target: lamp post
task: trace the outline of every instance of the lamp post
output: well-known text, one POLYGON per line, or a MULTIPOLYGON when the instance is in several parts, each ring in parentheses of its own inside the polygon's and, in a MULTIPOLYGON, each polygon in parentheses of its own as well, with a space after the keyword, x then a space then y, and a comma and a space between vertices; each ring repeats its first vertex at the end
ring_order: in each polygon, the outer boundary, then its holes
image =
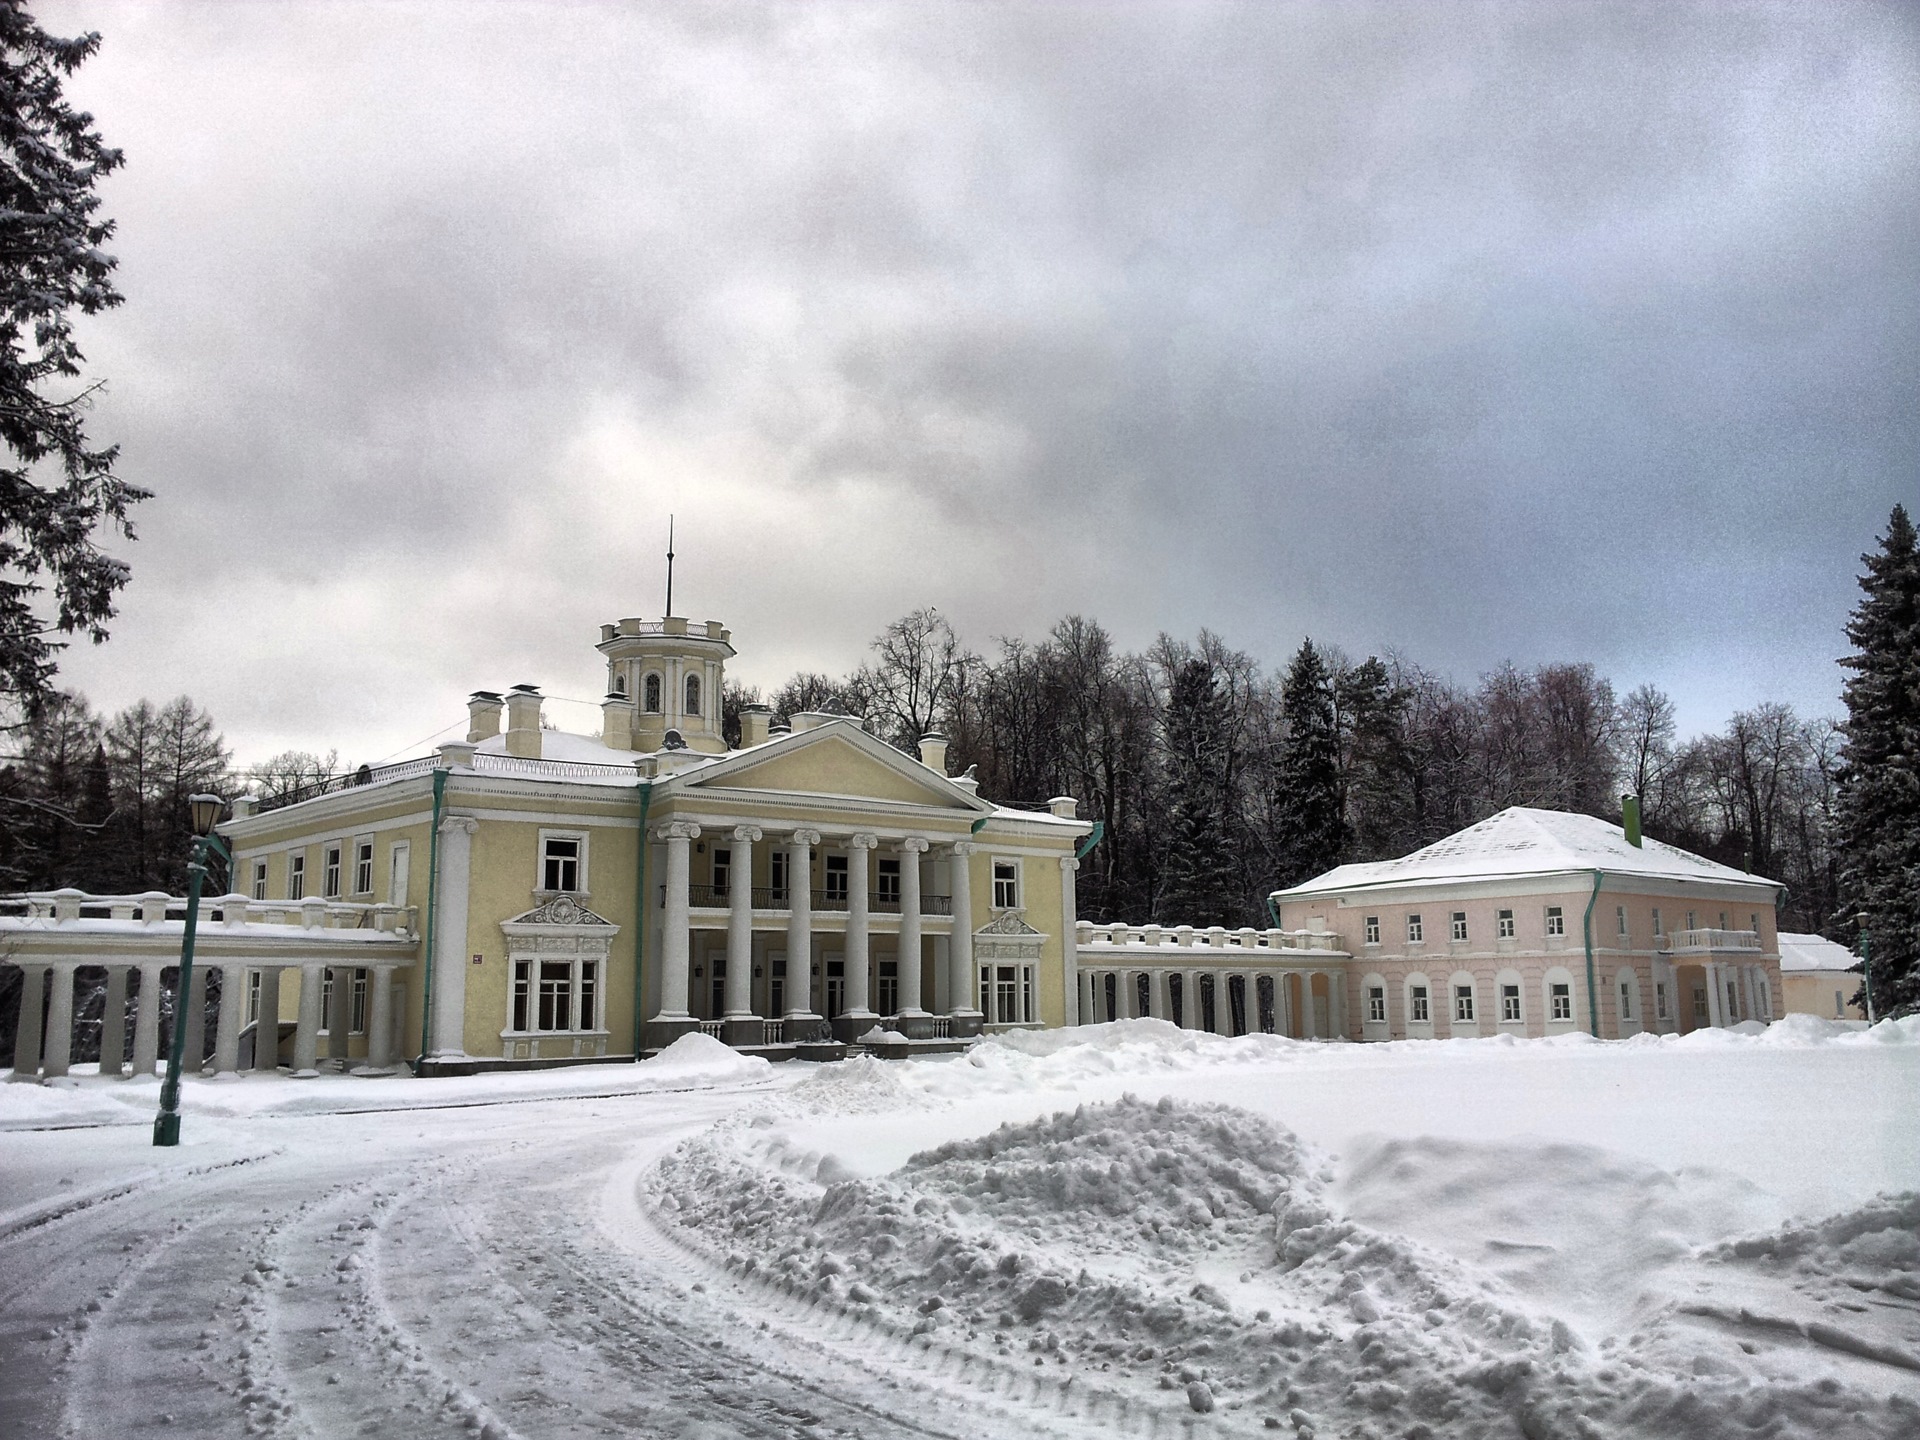
MULTIPOLYGON (((189 885, 177 990, 176 1011, 166 1075, 160 1096, 160 1111, 154 1124, 153 1145, 160 1147, 178 1146, 180 1129, 179 1092, 188 1026, 197 1018, 204 1034, 204 1017, 188 1016, 198 907, 210 849, 218 852, 231 865, 232 855, 214 831, 226 804, 222 796, 196 793, 188 798, 195 838, 188 867, 189 885)), ((223 1003, 231 1003, 232 997, 223 997, 223 1003)))
POLYGON ((1868 928, 1870 917, 1867 912, 1860 912, 1856 917, 1856 922, 1859 926, 1865 999, 1868 1023, 1874 1023, 1874 1011, 1871 986, 1870 944, 1870 934, 1868 928))

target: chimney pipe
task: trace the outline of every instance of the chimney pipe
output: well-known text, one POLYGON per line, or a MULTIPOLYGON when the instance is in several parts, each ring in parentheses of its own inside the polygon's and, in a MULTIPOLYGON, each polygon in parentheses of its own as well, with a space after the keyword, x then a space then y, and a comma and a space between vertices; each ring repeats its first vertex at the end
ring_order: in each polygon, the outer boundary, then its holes
POLYGON ((744 749, 762 744, 769 738, 772 716, 770 709, 763 705, 744 705, 740 711, 740 746, 744 749))
POLYGON ((543 699, 537 687, 522 684, 514 686, 506 698, 507 720, 506 748, 508 754, 525 758, 540 758, 542 751, 540 716, 543 699))
POLYGON ((944 776, 946 775, 946 762, 948 743, 947 738, 937 733, 928 733, 919 740, 919 757, 923 765, 944 776))
POLYGON ((1639 800, 1637 796, 1632 794, 1625 794, 1621 798, 1625 836, 1628 843, 1635 848, 1642 848, 1642 835, 1639 800))

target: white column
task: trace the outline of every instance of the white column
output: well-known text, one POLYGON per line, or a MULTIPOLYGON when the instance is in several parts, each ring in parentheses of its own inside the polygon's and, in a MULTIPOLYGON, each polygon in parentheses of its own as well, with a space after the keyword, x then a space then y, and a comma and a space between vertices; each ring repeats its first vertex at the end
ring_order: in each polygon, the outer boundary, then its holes
POLYGON ((300 989, 293 1062, 295 1076, 310 1076, 316 1074, 318 1035, 321 1022, 324 966, 318 963, 307 963, 300 966, 300 989))
POLYGON ((11 1078, 19 1081, 38 1083, 43 1038, 42 1015, 47 967, 43 965, 24 965, 22 969, 22 991, 15 1049, 15 1063, 11 1078))
MULTIPOLYGON (((877 1018, 871 1007, 870 886, 869 880, 870 854, 878 845, 877 835, 862 833, 853 835, 848 842, 848 907, 843 958, 846 978, 846 1015, 850 1021, 866 1021, 877 1018)), ((870 1027, 862 1024, 856 1027, 856 1036, 870 1027)))
POLYGON ((159 1055, 159 1019, 164 966, 159 963, 144 963, 139 968, 140 978, 135 1010, 135 1029, 131 1077, 150 1077, 156 1073, 159 1055))
POLYGON ((256 1022, 254 1070, 269 1074, 278 1072, 278 1054, 281 968, 276 965, 261 968, 259 998, 256 1022))
POLYGON ((657 828, 655 835, 666 843, 665 892, 661 954, 660 1007, 655 1020, 690 1020, 689 1001, 691 953, 689 904, 691 842, 699 832, 697 826, 687 822, 672 822, 657 828))
POLYGON ((922 970, 923 962, 920 857, 928 848, 928 841, 919 837, 906 837, 897 846, 901 869, 901 915, 898 956, 900 1005, 899 1013, 904 1016, 920 1016, 926 1014, 922 1002, 922 970))
MULTIPOLYGON (((1064 974, 1072 975, 1078 930, 1076 886, 1075 876, 1080 864, 1077 858, 1069 854, 1060 857, 1061 883, 1061 945, 1063 954, 1064 974)), ((1063 999, 1068 1011, 1064 1018, 1064 1023, 1070 1025, 1077 1023, 1077 1015, 1073 1012, 1078 998, 1073 988, 1063 986, 1063 999)))
POLYGON ((763 838, 762 829, 751 825, 739 825, 730 832, 731 847, 728 871, 730 892, 726 955, 727 970, 724 994, 726 1019, 752 1019, 753 1015, 751 987, 752 979, 752 846, 763 838))
POLYGON ((1201 1028, 1203 1013, 1201 1007, 1197 972, 1184 970, 1180 972, 1182 982, 1181 1029, 1196 1030, 1201 1028))
MULTIPOLYGON (((464 1057, 465 998, 472 839, 479 823, 471 816, 449 815, 441 823, 433 986, 432 1042, 429 1051, 431 1057, 464 1057)), ((303 966, 302 1015, 303 1026, 308 1004, 306 978, 319 983, 318 970, 303 966)), ((296 1061, 296 1069, 312 1069, 312 1058, 296 1061)), ((317 1024, 319 1000, 317 993, 312 1001, 317 1024)))
POLYGON ((349 1038, 352 1020, 352 995, 354 972, 352 967, 330 966, 330 1002, 325 1022, 328 1034, 328 1058, 345 1062, 349 1054, 349 1038))
POLYGON ((72 1043, 75 968, 55 966, 50 969, 51 994, 48 1005, 44 1043, 43 1070, 45 1077, 52 1078, 69 1074, 72 1043))
POLYGON ((128 975, 131 967, 124 965, 109 965, 102 1017, 100 1073, 103 1077, 120 1077, 125 1055, 128 975))
MULTIPOLYGON (((799 828, 788 839, 788 865, 789 916, 787 942, 787 1019, 795 1021, 816 1021, 820 1018, 812 1007, 813 979, 811 917, 811 851, 823 839, 819 831, 799 828)), ((797 1032, 788 1031, 789 1041, 799 1038, 797 1032)))
POLYGON ((1162 969, 1156 969, 1150 973, 1149 1004, 1150 1014, 1155 1018, 1170 1020, 1172 1012, 1168 981, 1168 972, 1162 969))
POLYGON ((1076 969, 1076 987, 1078 1024, 1092 1024, 1093 1013, 1090 1001, 1092 990, 1092 978, 1089 972, 1076 969))
POLYGON ((1702 971, 1707 992, 1708 1006, 1708 1024, 1714 1028, 1722 1028, 1725 1024, 1724 1005, 1718 964, 1713 962, 1703 962, 1702 971))
POLYGON ((1231 1037, 1233 1033, 1232 1010, 1230 990, 1231 976, 1228 972, 1214 972, 1215 1021, 1214 1032, 1222 1037, 1231 1037))
MULTIPOLYGON (((367 1063, 370 1068, 383 1069, 391 1067, 394 1062, 392 1039, 393 1035, 392 966, 381 965, 371 968, 367 1063)), ((276 1021, 272 1029, 277 1041, 277 971, 264 972, 261 998, 263 1023, 266 1017, 267 975, 274 976, 275 1011, 276 1021)))
POLYGON ((199 1073, 206 1059, 205 1034, 208 982, 211 967, 203 961, 194 967, 186 1003, 176 1015, 176 1024, 186 1025, 183 1073, 199 1073))
POLYGON ((1302 1037, 1308 1039, 1319 1038, 1319 1012, 1313 989, 1315 972, 1302 972, 1299 978, 1302 1010, 1301 1025, 1302 1037))
POLYGON ((222 986, 216 1025, 214 1068, 215 1074, 231 1074, 237 1071, 240 1033, 243 1023, 247 986, 245 965, 228 963, 220 967, 222 986))
MULTIPOLYGON (((953 917, 950 950, 948 1011, 955 1016, 979 1015, 977 978, 975 974, 972 947, 974 924, 971 894, 971 858, 976 848, 972 842, 959 842, 952 845, 949 864, 953 917)), ((1070 964, 1068 973, 1073 975, 1078 967, 1070 964)), ((1066 1024, 1077 1023, 1075 1018, 1068 1017, 1066 1024)))

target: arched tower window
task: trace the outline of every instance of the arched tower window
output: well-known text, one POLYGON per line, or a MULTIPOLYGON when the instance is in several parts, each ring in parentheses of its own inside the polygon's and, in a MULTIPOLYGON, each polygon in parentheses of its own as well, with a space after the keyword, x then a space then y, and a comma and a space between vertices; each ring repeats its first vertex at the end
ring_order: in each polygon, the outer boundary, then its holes
POLYGON ((616 674, 614 678, 614 684, 613 689, 616 694, 624 696, 627 692, 627 684, 626 677, 621 674, 616 674))
POLYGON ((688 674, 685 683, 685 700, 684 713, 690 716, 699 716, 701 712, 701 688, 699 675, 688 674))
POLYGON ((659 713, 661 709, 661 676, 656 673, 650 673, 645 676, 643 683, 643 709, 648 713, 659 713))

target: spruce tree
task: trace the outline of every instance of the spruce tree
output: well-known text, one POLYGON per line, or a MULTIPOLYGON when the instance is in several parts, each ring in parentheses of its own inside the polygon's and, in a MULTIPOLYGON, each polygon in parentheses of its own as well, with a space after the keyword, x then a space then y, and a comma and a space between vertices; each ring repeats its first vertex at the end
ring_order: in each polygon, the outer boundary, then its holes
POLYGON ((1189 659, 1175 670, 1165 714, 1169 839, 1165 872, 1156 913, 1165 924, 1233 925, 1243 917, 1235 913, 1236 872, 1229 823, 1225 756, 1229 718, 1226 697, 1220 693, 1211 667, 1204 659, 1189 659))
POLYGON ((1280 889, 1297 884, 1341 863, 1347 840, 1340 772, 1340 744, 1332 678, 1319 652, 1308 638, 1296 654, 1282 685, 1283 734, 1275 772, 1273 801, 1277 880, 1280 889))
POLYGON ((1867 572, 1859 582, 1866 595, 1851 615, 1846 632, 1856 652, 1840 662, 1852 672, 1843 689, 1849 713, 1837 816, 1842 914, 1861 925, 1870 939, 1872 996, 1879 1015, 1920 1010, 1920 558, 1914 528, 1903 506, 1895 506, 1879 551, 1863 556, 1867 572))

